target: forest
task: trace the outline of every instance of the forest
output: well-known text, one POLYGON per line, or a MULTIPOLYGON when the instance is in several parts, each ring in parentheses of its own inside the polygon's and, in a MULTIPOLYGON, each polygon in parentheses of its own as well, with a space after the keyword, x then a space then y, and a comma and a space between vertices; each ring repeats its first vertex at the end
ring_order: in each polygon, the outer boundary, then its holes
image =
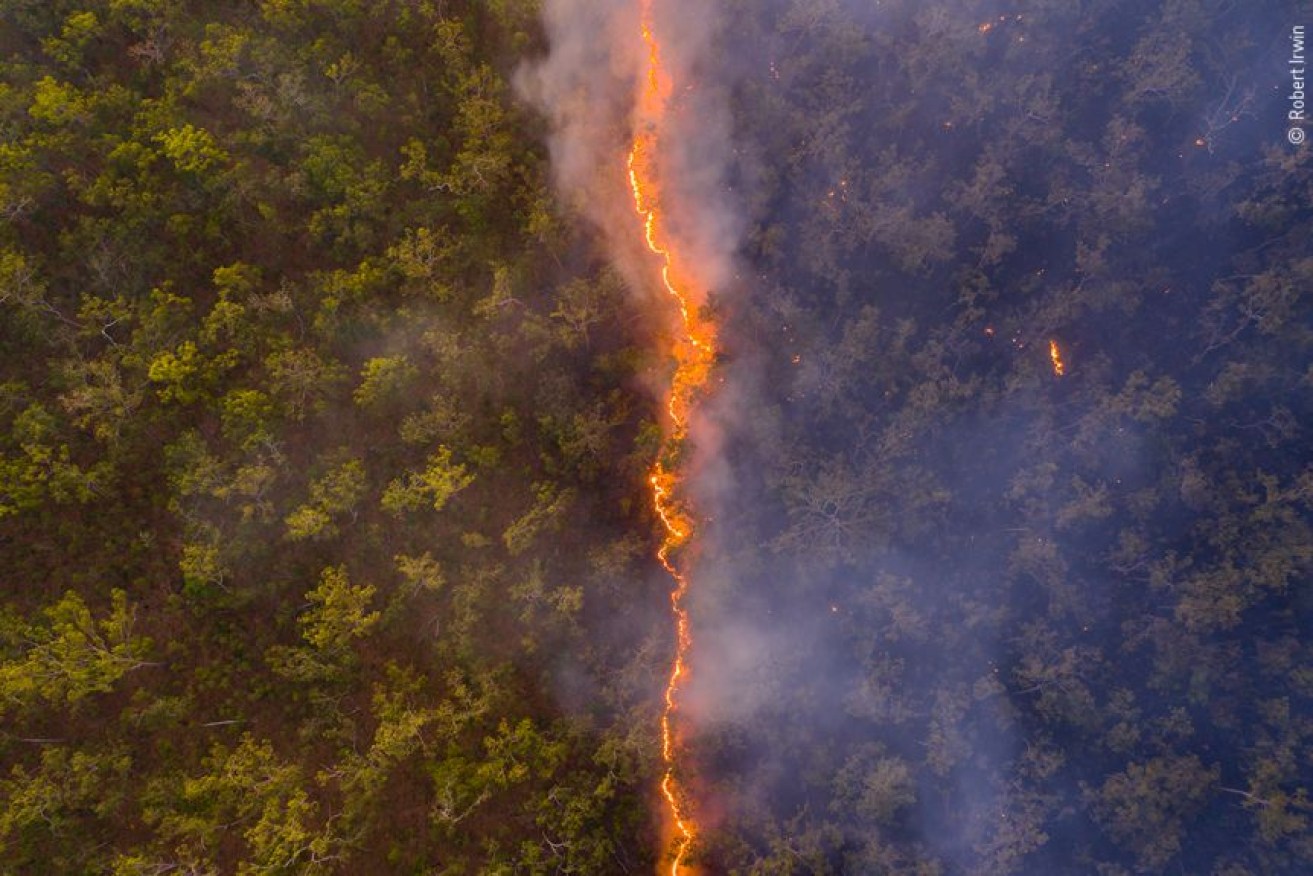
MULTIPOLYGON (((2 0, 0 21, 0 872, 20 874, 618 874, 670 872, 658 794, 662 697, 675 639, 648 474, 663 445, 664 325, 589 211, 564 192, 553 119, 523 82, 560 47, 562 26, 601 46, 608 33, 566 0, 2 0)), ((735 214, 734 275, 704 303, 722 343, 702 416, 715 427, 688 476, 701 539, 690 553, 691 679, 680 703, 679 781, 698 826, 686 872, 743 876, 1299 875, 1313 868, 1313 148, 1286 142, 1289 36, 1301 10, 1279 0, 655 0, 700 39, 680 107, 722 97, 724 130, 722 195, 735 214)), ((636 0, 599 0, 590 6, 624 22, 636 0)))

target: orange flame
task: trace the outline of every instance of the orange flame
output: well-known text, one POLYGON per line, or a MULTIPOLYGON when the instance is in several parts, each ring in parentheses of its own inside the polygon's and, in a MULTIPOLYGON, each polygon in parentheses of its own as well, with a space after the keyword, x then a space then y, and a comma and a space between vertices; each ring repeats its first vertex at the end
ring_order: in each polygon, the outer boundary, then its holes
POLYGON ((1066 371, 1066 366, 1061 356, 1061 352, 1058 344, 1056 340, 1050 339, 1049 344, 1049 353, 1053 369, 1055 376, 1061 377, 1065 375, 1066 371))
POLYGON ((653 0, 639 0, 641 36, 646 54, 646 70, 642 78, 635 111, 635 131, 628 156, 627 167, 635 208, 643 221, 643 235, 647 248, 661 259, 661 282, 678 307, 681 333, 674 343, 675 369, 665 403, 670 423, 666 445, 649 472, 653 506, 666 531, 656 557, 675 583, 670 598, 676 633, 675 652, 666 684, 660 726, 664 772, 659 786, 676 832, 669 876, 679 876, 696 834, 695 824, 686 812, 675 772, 677 754, 674 722, 678 696, 688 674, 687 656, 693 640, 685 602, 690 580, 672 561, 671 554, 694 536, 694 521, 677 496, 681 480, 678 462, 666 463, 665 459, 675 459, 688 434, 688 418, 695 401, 708 382, 716 351, 715 327, 698 313, 692 289, 683 275, 673 245, 664 237, 660 182, 655 160, 675 85, 662 60, 661 46, 653 27, 653 0))

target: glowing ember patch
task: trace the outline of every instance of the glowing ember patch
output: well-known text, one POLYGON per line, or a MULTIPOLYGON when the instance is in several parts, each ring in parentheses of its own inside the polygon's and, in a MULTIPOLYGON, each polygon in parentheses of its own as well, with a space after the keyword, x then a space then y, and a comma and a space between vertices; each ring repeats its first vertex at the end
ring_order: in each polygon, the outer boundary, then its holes
POLYGON ((694 823, 684 809, 675 770, 677 756, 674 721, 679 693, 688 675, 687 656, 693 640, 685 602, 690 581, 670 555, 694 536, 695 521, 684 507, 678 495, 682 473, 665 465, 687 438, 689 415, 698 395, 708 383, 716 353, 715 326, 698 314, 695 300, 672 244, 664 237, 660 182, 655 161, 674 83, 662 61, 661 47, 653 26, 653 0, 640 0, 640 27, 647 60, 635 109, 635 131, 626 163, 636 211, 642 217, 644 242, 650 251, 661 259, 661 282, 678 307, 681 331, 672 348, 675 367, 665 404, 670 421, 669 434, 662 453, 649 472, 653 507, 665 530, 656 558, 675 583, 670 597, 676 635, 675 651, 665 689, 660 725, 663 772, 660 789, 676 832, 669 874, 679 876, 696 833, 694 823))
POLYGON ((1051 339, 1049 342, 1049 353, 1052 364, 1054 374, 1059 377, 1064 376, 1066 372, 1066 367, 1061 355, 1061 351, 1057 342, 1051 339))

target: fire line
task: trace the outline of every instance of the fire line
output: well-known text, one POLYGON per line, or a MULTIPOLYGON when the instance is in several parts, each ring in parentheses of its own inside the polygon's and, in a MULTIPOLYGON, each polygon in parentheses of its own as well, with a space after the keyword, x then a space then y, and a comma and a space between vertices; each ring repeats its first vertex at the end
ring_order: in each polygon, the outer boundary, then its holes
POLYGON ((639 0, 641 36, 646 59, 635 110, 634 134, 626 163, 636 211, 642 220, 645 246, 661 260, 661 283, 679 307, 680 333, 671 350, 676 364, 664 405, 669 417, 669 434, 649 473, 653 507, 665 530, 656 558, 674 582, 670 597, 676 635, 675 650, 665 689, 660 725, 663 772, 660 787, 675 833, 669 876, 681 876, 697 827, 686 810, 676 775, 676 735, 674 723, 680 691, 688 675, 687 656, 693 640, 685 601, 690 585, 688 575, 672 560, 672 553, 694 537, 695 520, 678 494, 681 481, 679 451, 687 439, 691 409, 707 383, 716 352, 714 326, 700 315, 690 284, 681 269, 675 247, 664 235, 661 186, 655 160, 673 92, 673 81, 662 60, 661 45, 654 28, 653 0, 639 0))

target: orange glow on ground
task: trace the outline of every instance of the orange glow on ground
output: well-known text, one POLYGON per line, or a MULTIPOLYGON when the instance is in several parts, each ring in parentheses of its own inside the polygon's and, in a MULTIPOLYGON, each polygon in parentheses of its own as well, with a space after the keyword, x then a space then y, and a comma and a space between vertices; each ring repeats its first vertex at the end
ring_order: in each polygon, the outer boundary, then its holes
POLYGON ((687 438, 690 411, 709 380, 716 350, 715 327, 698 313, 698 302, 672 243, 664 235, 660 178, 655 162, 674 89, 673 81, 662 60, 661 45, 653 27, 653 0, 639 0, 641 34, 647 62, 636 103, 634 133, 626 164, 636 211, 642 219, 645 245, 661 262, 661 282, 679 310, 679 332, 670 347, 676 365, 664 403, 669 419, 666 443, 649 473, 653 507, 665 530, 657 558, 674 583, 670 599, 676 634, 675 652, 666 684, 660 724, 663 771, 660 788, 674 832, 669 876, 691 872, 685 862, 696 834, 696 826, 687 811, 676 775, 677 741, 675 723, 679 694, 688 675, 687 656, 693 639, 685 603, 690 581, 671 556, 694 536, 695 520, 679 496, 682 474, 675 459, 687 438))
POLYGON ((1053 369, 1055 376, 1061 377, 1065 375, 1066 371, 1066 367, 1061 355, 1061 351, 1056 340, 1051 339, 1049 342, 1049 353, 1053 369))

